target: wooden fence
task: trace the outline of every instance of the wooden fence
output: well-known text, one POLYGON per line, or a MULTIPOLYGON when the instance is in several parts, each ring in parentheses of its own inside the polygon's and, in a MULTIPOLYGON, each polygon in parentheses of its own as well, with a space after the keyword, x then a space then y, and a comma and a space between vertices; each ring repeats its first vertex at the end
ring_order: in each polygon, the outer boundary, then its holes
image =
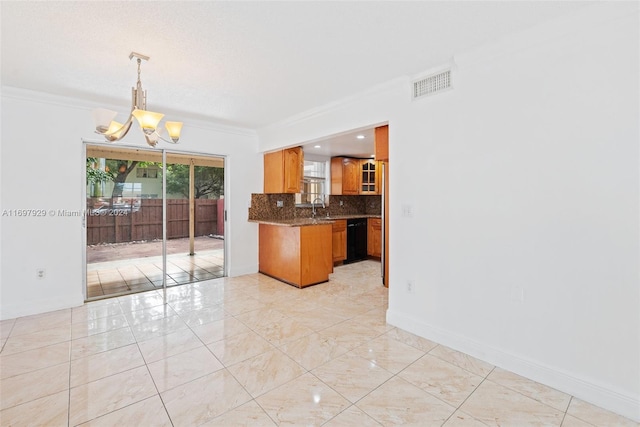
MULTIPOLYGON (((93 245, 103 243, 117 243, 146 240, 162 239, 162 199, 141 199, 139 207, 129 207, 114 209, 89 210, 87 214, 87 245, 93 245)), ((195 236, 212 235, 224 235, 224 200, 195 199, 195 236)), ((167 199, 167 235, 169 239, 189 237, 189 199, 167 199)))

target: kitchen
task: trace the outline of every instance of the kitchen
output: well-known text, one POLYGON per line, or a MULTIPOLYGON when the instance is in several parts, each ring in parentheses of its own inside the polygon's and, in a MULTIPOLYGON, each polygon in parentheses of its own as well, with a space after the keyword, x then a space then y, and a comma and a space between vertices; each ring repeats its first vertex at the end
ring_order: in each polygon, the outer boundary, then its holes
POLYGON ((264 154, 264 193, 252 194, 249 221, 259 223, 259 272, 300 288, 328 281, 334 266, 370 259, 379 260, 381 264, 380 284, 388 285, 388 227, 385 213, 388 197, 388 146, 388 125, 345 133, 329 141, 310 143, 300 147, 293 147, 264 154))

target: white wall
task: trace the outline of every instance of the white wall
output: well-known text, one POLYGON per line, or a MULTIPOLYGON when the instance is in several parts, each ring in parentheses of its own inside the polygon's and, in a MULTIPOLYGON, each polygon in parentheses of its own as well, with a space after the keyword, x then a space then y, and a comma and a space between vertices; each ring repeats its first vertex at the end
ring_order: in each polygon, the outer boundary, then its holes
POLYGON ((536 28, 482 49, 455 55, 454 90, 416 102, 409 101, 409 79, 395 81, 375 95, 369 94, 261 131, 261 149, 316 139, 324 127, 326 135, 388 120, 390 129, 390 300, 387 318, 394 325, 455 348, 640 421, 640 408, 639 157, 639 16, 637 3, 603 3, 572 17, 536 28), (407 279, 414 281, 414 294, 405 292, 407 279), (403 217, 403 206, 413 207, 413 217, 403 217))
MULTIPOLYGON (((100 140, 93 132, 93 124, 90 113, 92 107, 82 101, 2 87, 2 119, 1 198, 2 210, 17 209, 44 209, 48 214, 43 217, 2 216, 1 240, 0 319, 4 319, 74 306, 83 304, 83 237, 82 218, 53 216, 47 211, 60 209, 81 210, 85 207, 82 195, 84 185, 83 172, 85 167, 82 139, 100 140), (46 278, 36 279, 36 268, 46 268, 46 278), (36 117, 37 126, 32 125, 36 117)), ((251 193, 261 190, 262 156, 257 153, 257 140, 255 132, 192 121, 184 117, 185 125, 180 145, 165 145, 176 151, 186 151, 227 156, 228 184, 225 200, 229 214, 227 239, 230 248, 226 260, 231 276, 257 271, 257 225, 247 222, 247 205, 251 193)), ((119 145, 147 146, 142 135, 133 129, 119 145)))

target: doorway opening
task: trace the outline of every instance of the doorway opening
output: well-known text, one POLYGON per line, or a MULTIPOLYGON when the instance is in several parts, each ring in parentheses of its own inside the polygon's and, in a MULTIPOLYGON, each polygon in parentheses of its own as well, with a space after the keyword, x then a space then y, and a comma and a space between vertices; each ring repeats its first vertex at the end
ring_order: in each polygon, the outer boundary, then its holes
POLYGON ((225 255, 224 157, 166 152, 166 165, 162 164, 163 151, 86 144, 86 301, 157 289, 218 278, 226 276, 225 255), (166 247, 166 264, 163 257, 163 247, 166 247))

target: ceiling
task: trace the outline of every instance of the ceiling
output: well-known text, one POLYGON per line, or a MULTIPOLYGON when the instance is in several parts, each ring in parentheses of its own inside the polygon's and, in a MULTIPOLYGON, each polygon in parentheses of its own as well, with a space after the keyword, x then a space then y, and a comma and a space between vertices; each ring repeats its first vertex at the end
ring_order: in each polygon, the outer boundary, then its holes
POLYGON ((130 103, 130 89, 136 82, 136 64, 127 57, 132 50, 150 56, 150 60, 142 64, 141 80, 148 93, 148 109, 166 112, 168 120, 199 119, 256 129, 351 95, 401 76, 410 76, 449 61, 454 53, 463 52, 513 33, 578 10, 590 3, 575 1, 469 1, 386 1, 330 1, 245 2, 237 1, 153 1, 149 2, 83 1, 12 2, 1 1, 1 80, 3 85, 86 99, 93 102, 122 106, 121 115, 127 114, 130 103))

